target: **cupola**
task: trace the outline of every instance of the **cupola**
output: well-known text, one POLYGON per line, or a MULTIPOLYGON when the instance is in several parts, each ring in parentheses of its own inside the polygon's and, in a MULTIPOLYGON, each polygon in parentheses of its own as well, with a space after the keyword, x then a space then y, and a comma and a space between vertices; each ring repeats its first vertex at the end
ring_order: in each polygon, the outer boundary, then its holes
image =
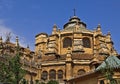
POLYGON ((86 28, 86 24, 83 22, 81 22, 80 18, 76 16, 71 17, 69 20, 70 21, 66 23, 63 27, 65 29, 69 29, 73 28, 76 24, 77 23, 81 26, 79 27, 86 28))

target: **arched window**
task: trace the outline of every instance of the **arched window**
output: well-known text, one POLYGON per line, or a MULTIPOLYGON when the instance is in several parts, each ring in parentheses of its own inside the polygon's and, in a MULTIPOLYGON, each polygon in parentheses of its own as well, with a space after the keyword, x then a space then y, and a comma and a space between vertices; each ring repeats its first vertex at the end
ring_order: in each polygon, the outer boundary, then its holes
POLYGON ((63 79, 63 71, 62 70, 58 70, 58 79, 63 79))
POLYGON ((43 71, 41 75, 41 79, 46 80, 47 80, 48 76, 48 72, 47 71, 43 71))
POLYGON ((85 73, 85 70, 81 69, 79 70, 78 71, 78 75, 81 75, 85 73))
POLYGON ((52 79, 56 79, 56 71, 54 70, 50 70, 49 75, 49 79, 51 80, 52 79))
POLYGON ((63 48, 72 47, 72 39, 67 37, 67 39, 66 37, 63 41, 63 48))
POLYGON ((83 37, 83 47, 88 48, 92 47, 91 46, 91 43, 89 38, 85 37, 84 39, 83 37))

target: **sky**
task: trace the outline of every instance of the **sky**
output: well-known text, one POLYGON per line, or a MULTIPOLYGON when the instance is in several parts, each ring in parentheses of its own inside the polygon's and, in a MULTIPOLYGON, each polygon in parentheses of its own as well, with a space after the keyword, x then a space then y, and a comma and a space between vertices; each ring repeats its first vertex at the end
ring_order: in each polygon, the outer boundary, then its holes
POLYGON ((108 30, 109 31, 111 32, 112 40, 113 40, 115 49, 120 53, 120 29, 120 0, 0 0, 0 36, 3 36, 4 39, 4 37, 7 32, 12 32, 11 36, 13 37, 11 39, 14 43, 15 41, 15 37, 18 36, 20 41, 20 44, 25 47, 27 47, 27 45, 29 45, 31 50, 34 50, 35 39, 35 35, 41 33, 41 32, 45 32, 49 34, 50 35, 51 34, 53 25, 56 24, 61 29, 63 29, 63 25, 67 22, 68 22, 69 18, 73 16, 74 14, 73 8, 74 9, 76 9, 76 16, 78 16, 81 20, 87 24, 87 29, 93 30, 98 26, 96 25, 101 24, 101 26, 103 34, 107 34, 108 30))

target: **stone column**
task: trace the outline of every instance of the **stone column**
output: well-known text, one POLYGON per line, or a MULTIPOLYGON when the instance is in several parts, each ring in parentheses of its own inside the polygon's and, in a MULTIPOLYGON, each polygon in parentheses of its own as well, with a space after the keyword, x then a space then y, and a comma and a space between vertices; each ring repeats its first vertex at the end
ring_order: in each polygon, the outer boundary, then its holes
POLYGON ((66 55, 66 80, 70 79, 72 76, 72 56, 70 48, 68 48, 68 51, 66 55))

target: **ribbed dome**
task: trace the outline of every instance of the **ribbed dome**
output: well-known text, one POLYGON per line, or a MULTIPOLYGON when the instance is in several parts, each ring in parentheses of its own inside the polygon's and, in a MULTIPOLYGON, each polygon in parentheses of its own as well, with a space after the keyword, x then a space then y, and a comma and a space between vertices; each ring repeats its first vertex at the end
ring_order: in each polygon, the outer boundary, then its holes
POLYGON ((86 28, 86 24, 80 21, 80 18, 76 17, 78 16, 74 16, 69 19, 69 22, 66 23, 63 28, 66 29, 68 29, 73 27, 77 24, 75 23, 80 23, 78 24, 83 26, 82 27, 86 28))
POLYGON ((80 20, 77 16, 73 16, 73 17, 69 19, 70 22, 75 21, 80 22, 80 20))

